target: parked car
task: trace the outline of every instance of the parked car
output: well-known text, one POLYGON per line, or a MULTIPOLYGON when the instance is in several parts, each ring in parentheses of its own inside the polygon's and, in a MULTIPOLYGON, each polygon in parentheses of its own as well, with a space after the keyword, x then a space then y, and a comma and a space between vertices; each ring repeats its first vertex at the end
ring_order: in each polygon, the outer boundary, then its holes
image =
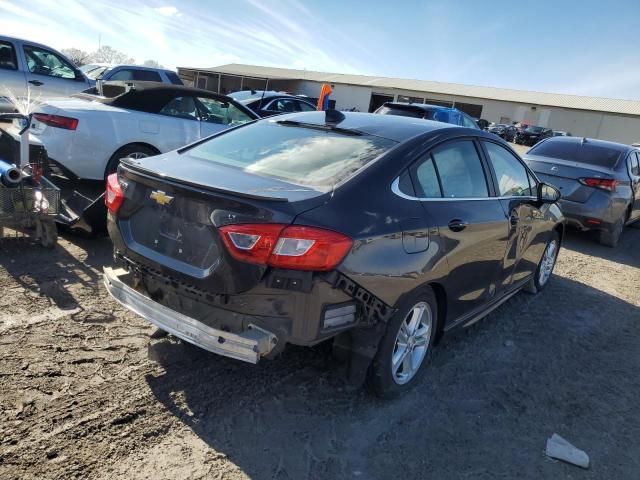
POLYGON ((528 146, 532 146, 541 140, 548 138, 553 136, 553 132, 551 129, 537 126, 529 126, 521 130, 517 130, 514 139, 514 143, 518 144, 522 144, 528 146))
POLYGON ((571 133, 566 131, 556 131, 554 129, 553 133, 553 136, 571 136, 571 133))
POLYGON ((374 112, 376 114, 401 116, 419 118, 457 125, 481 130, 480 126, 476 122, 475 120, 468 115, 454 108, 425 104, 408 103, 398 102, 386 102, 374 112))
POLYGON ((109 230, 119 269, 105 269, 105 287, 122 304, 165 331, 215 353, 254 363, 277 354, 288 344, 308 346, 333 338, 335 349, 349 358, 349 379, 357 384, 366 377, 372 388, 382 396, 402 392, 416 378, 437 339, 446 332, 475 322, 521 289, 539 290, 547 286, 563 236, 564 219, 555 202, 560 194, 552 187, 542 184, 509 146, 488 132, 399 116, 329 111, 285 115, 244 125, 168 154, 142 159, 124 159, 117 173, 108 177, 109 230))
POLYGON ((0 35, 0 113, 8 113, 17 110, 12 99, 24 99, 28 96, 33 100, 41 100, 54 97, 66 96, 89 88, 93 83, 74 64, 63 55, 50 47, 38 43, 0 35))
POLYGON ((504 140, 507 135, 507 130, 510 126, 503 123, 497 123, 499 124, 494 124, 490 126, 487 130, 488 132, 498 136, 504 140))
POLYGON ((144 81, 155 82, 178 85, 184 85, 176 72, 166 69, 148 67, 133 65, 88 64, 80 68, 91 80, 114 81, 144 81))
POLYGON ((246 106, 255 112, 261 117, 265 117, 287 113, 315 111, 317 106, 305 99, 297 96, 275 91, 263 91, 249 90, 247 91, 240 91, 229 94, 230 97, 246 106))
POLYGON ((490 128, 490 123, 486 120, 481 118, 479 119, 474 119, 474 120, 481 130, 488 130, 489 126, 490 128))
MULTIPOLYGON (((93 180, 104 180, 106 175, 115 171, 120 159, 128 156, 138 158, 164 153, 231 127, 246 123, 258 118, 254 112, 228 97, 208 91, 174 85, 166 85, 149 82, 109 82, 102 85, 105 95, 100 95, 96 92, 79 94, 71 98, 43 102, 34 110, 30 132, 46 148, 52 167, 69 177, 93 180)), ((6 131, 17 140, 18 135, 14 128, 6 131)))
POLYGON ((562 194, 561 207, 570 224, 582 230, 593 230, 598 232, 600 243, 612 247, 617 245, 624 226, 640 221, 640 149, 626 145, 598 140, 572 137, 553 137, 537 144, 524 157, 525 161, 542 181, 555 185, 562 194))

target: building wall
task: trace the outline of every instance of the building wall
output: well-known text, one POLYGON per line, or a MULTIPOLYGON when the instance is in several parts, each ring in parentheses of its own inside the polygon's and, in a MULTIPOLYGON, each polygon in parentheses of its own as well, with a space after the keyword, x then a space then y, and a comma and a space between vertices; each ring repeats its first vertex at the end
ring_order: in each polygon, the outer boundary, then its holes
MULTIPOLYGON (((528 123, 570 132, 573 136, 582 136, 625 143, 640 142, 640 116, 633 116, 602 112, 587 111, 501 101, 398 89, 350 85, 335 83, 333 87, 332 99, 336 101, 336 108, 340 110, 355 109, 362 112, 368 111, 372 93, 391 95, 396 100, 399 95, 423 98, 427 101, 433 100, 482 105, 482 118, 495 123, 510 123, 524 121, 528 123)), ((269 89, 289 92, 317 98, 322 84, 318 82, 305 80, 270 80, 269 89)))

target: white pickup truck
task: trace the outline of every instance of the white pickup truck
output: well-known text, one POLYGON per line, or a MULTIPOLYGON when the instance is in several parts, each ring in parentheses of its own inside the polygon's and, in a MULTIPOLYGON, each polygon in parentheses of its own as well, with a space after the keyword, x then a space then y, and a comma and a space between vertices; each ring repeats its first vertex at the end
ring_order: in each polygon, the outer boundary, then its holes
POLYGON ((29 92, 30 98, 35 101, 58 97, 65 97, 91 87, 95 84, 69 60, 60 53, 46 46, 33 42, 5 36, 0 36, 0 112, 15 112, 15 107, 10 98, 24 99, 29 92))

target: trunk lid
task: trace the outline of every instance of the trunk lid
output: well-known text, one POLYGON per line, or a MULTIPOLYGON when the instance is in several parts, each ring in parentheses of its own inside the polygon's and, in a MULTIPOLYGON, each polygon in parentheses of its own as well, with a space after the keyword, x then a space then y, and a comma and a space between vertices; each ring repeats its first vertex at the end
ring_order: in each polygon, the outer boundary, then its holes
POLYGON ((274 223, 291 224, 298 214, 325 203, 330 195, 326 193, 251 174, 223 165, 215 165, 188 157, 176 158, 176 152, 165 155, 137 160, 126 159, 119 174, 126 184, 124 191, 125 199, 118 213, 117 223, 126 246, 135 256, 134 260, 166 275, 214 293, 238 293, 248 290, 258 284, 266 271, 266 267, 237 261, 227 251, 218 228, 224 225, 243 223, 274 223))
POLYGON ((586 202, 596 190, 579 182, 579 178, 613 178, 609 169, 593 165, 588 165, 566 160, 527 154, 523 158, 531 169, 535 172, 537 177, 543 182, 553 185, 559 189, 563 199, 575 202, 582 203, 586 202))

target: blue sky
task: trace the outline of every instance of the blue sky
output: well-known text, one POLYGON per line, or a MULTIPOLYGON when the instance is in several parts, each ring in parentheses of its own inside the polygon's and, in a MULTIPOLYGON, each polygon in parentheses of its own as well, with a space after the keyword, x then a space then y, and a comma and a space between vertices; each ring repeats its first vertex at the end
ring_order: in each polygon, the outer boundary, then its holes
POLYGON ((96 1, 66 0, 0 0, 0 33, 27 38, 59 48, 73 47, 94 51, 99 41, 125 52, 139 61, 152 58, 169 67, 184 66, 210 67, 233 62, 298 68, 345 73, 359 73, 561 93, 640 99, 640 0, 585 1, 563 0, 543 0, 503 2, 460 0, 410 1, 336 0, 314 1, 292 0, 166 0, 118 0, 96 1))

